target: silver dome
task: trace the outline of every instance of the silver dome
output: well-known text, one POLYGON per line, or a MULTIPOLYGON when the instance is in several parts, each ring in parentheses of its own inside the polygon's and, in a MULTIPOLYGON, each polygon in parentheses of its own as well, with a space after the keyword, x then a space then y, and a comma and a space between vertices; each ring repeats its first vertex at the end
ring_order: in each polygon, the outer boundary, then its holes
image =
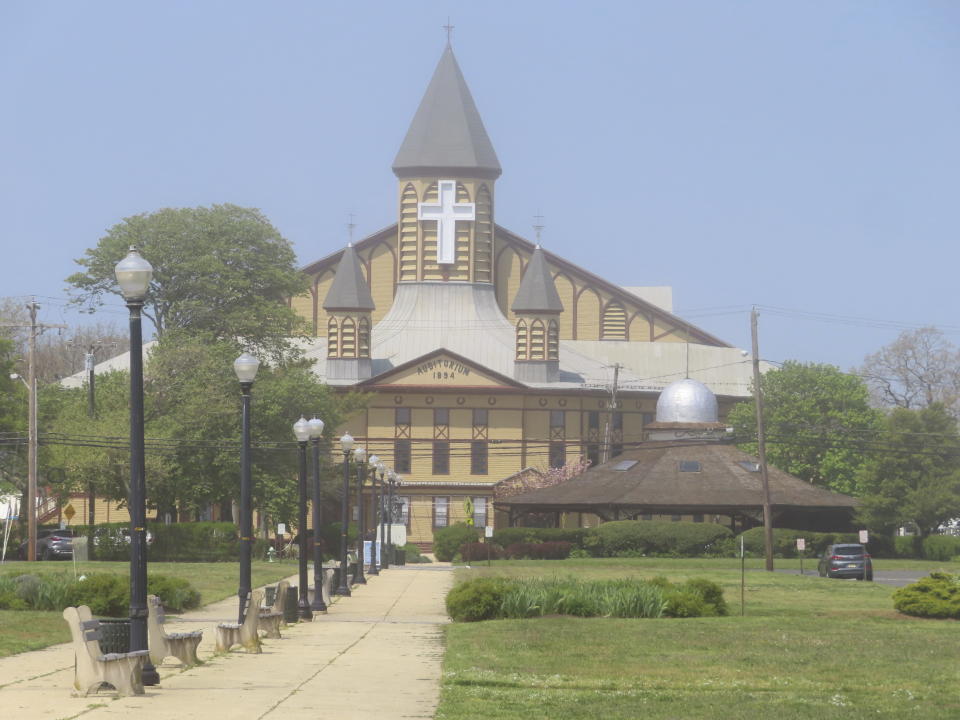
POLYGON ((699 381, 688 378, 674 382, 668 386, 661 392, 657 403, 656 422, 693 423, 713 423, 718 422, 718 404, 714 393, 705 385, 699 381))

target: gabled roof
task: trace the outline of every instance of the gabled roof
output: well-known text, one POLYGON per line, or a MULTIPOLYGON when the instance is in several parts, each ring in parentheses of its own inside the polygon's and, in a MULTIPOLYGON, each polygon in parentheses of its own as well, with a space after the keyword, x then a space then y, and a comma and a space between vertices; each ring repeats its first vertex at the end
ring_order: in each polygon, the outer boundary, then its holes
POLYGON ((369 287, 363 275, 359 260, 351 243, 343 252, 333 281, 323 304, 324 310, 353 310, 372 311, 375 307, 369 287))
POLYGON ((501 167, 470 92, 451 49, 448 45, 438 64, 392 166, 398 177, 432 174, 447 170, 461 175, 472 174, 487 178, 497 178, 501 173, 501 167))
POLYGON ((535 313, 559 313, 564 310, 552 276, 546 262, 541 247, 537 245, 525 270, 518 291, 511 307, 512 311, 516 313, 530 312, 535 313))
MULTIPOLYGON (((357 384, 357 388, 362 389, 367 387, 391 384, 393 379, 403 375, 408 371, 419 366, 426 366, 425 369, 433 370, 433 361, 440 359, 446 359, 452 361, 461 366, 459 373, 464 371, 478 373, 497 384, 505 387, 516 388, 526 387, 511 377, 507 376, 453 351, 440 347, 433 351, 412 359, 357 384)), ((434 385, 434 381, 424 378, 424 385, 434 385)), ((457 385, 451 387, 469 387, 469 385, 457 385)))

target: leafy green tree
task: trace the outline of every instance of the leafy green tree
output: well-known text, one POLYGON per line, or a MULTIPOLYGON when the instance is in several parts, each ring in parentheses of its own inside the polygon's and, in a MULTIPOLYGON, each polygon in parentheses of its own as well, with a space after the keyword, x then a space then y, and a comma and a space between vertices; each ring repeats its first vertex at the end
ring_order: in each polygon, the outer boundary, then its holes
POLYGON ((868 527, 879 533, 891 534, 896 528, 910 524, 915 526, 921 538, 931 534, 942 524, 960 515, 960 438, 955 420, 940 403, 935 403, 919 410, 895 408, 886 419, 880 446, 860 470, 859 482, 863 492, 860 517, 868 527))
POLYGON ((0 337, 0 493, 13 490, 22 491, 22 480, 24 476, 24 461, 25 455, 17 437, 26 433, 27 395, 21 382, 10 377, 15 370, 15 343, 6 337, 0 337))
POLYGON ((293 248, 258 210, 227 204, 208 207, 166 209, 130 217, 112 227, 99 243, 76 262, 84 269, 66 279, 74 288, 74 303, 91 307, 101 304, 105 295, 121 295, 114 276, 114 265, 127 254, 128 247, 135 244, 154 267, 154 276, 144 304, 144 315, 153 322, 158 338, 171 329, 185 329, 223 339, 242 338, 246 345, 277 357, 290 347, 290 339, 302 331, 303 321, 285 301, 307 290, 307 278, 298 270, 293 248))
MULTIPOLYGON (((767 441, 767 459, 772 465, 817 485, 848 494, 857 494, 857 472, 864 462, 864 454, 881 425, 881 413, 870 407, 868 389, 859 377, 844 373, 834 366, 790 361, 781 368, 769 371, 762 376, 764 419, 767 441)), ((745 402, 734 407, 728 418, 735 430, 735 437, 746 452, 756 454, 756 418, 753 402, 745 402)))

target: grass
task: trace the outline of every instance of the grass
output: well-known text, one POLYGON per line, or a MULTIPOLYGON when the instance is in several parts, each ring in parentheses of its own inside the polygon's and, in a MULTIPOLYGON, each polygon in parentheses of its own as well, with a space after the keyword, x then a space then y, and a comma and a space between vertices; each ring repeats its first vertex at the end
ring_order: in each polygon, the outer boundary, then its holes
MULTIPOLYGON (((0 610, 0 658, 69 641, 69 632, 60 612, 0 610)), ((236 594, 238 581, 238 565, 234 563, 157 563, 149 563, 148 573, 161 574, 187 579, 201 594, 201 604, 206 605, 236 594)), ((0 574, 28 574, 74 573, 73 563, 63 562, 38 562, 8 562, 0 567, 0 574)), ((252 578, 254 587, 277 581, 296 572, 296 562, 269 563, 255 560, 252 564, 252 578)), ((124 575, 129 575, 129 562, 77 562, 77 574, 106 572, 124 575)))
MULTIPOLYGON (((665 576, 673 580, 702 576, 722 584, 732 616, 715 618, 636 620, 561 617, 454 624, 446 628, 447 647, 439 719, 477 718, 479 707, 487 720, 551 718, 665 718, 734 720, 775 717, 779 720, 849 718, 960 717, 960 696, 955 689, 960 678, 960 622, 908 619, 892 610, 892 588, 876 584, 750 570, 747 574, 746 615, 740 618, 739 569, 729 560, 636 560, 504 561, 457 572, 467 577, 485 574, 544 576, 571 574, 586 578, 665 576)), ((877 561, 878 569, 957 570, 957 563, 938 563, 877 561)), ((799 567, 799 561, 777 561, 777 567, 799 567)))

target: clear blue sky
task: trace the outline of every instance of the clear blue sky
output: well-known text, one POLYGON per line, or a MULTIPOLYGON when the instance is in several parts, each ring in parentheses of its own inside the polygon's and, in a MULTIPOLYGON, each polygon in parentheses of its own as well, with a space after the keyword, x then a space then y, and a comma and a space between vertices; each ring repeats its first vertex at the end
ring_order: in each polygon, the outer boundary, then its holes
MULTIPOLYGON (((740 347, 749 347, 749 305, 942 327, 960 344, 957 284, 960 236, 960 1, 686 2, 184 2, 6 0, 0 6, 0 213, 3 238, 0 295, 47 295, 42 317, 49 322, 89 322, 61 308, 73 261, 123 217, 164 207, 230 202, 260 208, 294 245, 304 264, 343 246, 348 212, 355 212, 358 238, 396 221, 396 189, 390 165, 445 44, 443 24, 452 16, 454 48, 505 171, 497 186, 497 222, 526 236, 538 209, 545 217, 544 243, 550 250, 622 285, 672 285, 677 313, 740 347)), ((766 358, 826 361, 848 368, 898 335, 898 327, 826 322, 761 311, 761 354, 766 358)), ((118 303, 98 318, 124 324, 126 313, 118 303)))

